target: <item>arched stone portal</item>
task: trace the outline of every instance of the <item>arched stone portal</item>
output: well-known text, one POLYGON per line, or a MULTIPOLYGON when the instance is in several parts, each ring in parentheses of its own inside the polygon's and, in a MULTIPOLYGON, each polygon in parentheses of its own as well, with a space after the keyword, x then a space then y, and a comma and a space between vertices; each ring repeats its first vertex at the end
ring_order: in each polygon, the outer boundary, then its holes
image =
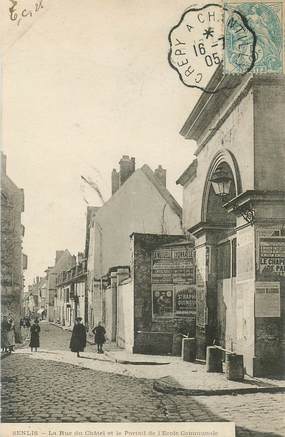
POLYGON ((196 141, 195 159, 176 182, 183 186, 183 226, 195 239, 196 261, 196 332, 197 358, 205 358, 206 346, 216 342, 235 352, 243 355, 246 373, 256 376, 277 374, 284 370, 285 356, 285 183, 284 173, 285 153, 284 145, 285 126, 281 115, 285 111, 284 77, 245 77, 237 83, 237 78, 223 76, 222 69, 217 69, 210 84, 229 86, 228 92, 209 95, 203 93, 182 127, 181 134, 187 139, 196 141), (230 175, 231 185, 228 198, 218 199, 213 190, 213 183, 217 193, 224 192, 219 184, 218 169, 230 175))
POLYGON ((226 169, 232 178, 229 195, 226 200, 228 201, 241 193, 242 189, 240 174, 237 162, 233 154, 229 151, 225 149, 221 149, 213 158, 208 170, 205 181, 203 193, 201 213, 201 222, 208 222, 215 221, 218 223, 222 222, 227 223, 235 221, 235 218, 231 217, 226 211, 223 206, 223 202, 215 195, 212 184, 211 178, 218 169, 226 169), (216 215, 212 215, 213 211, 216 215))
POLYGON ((207 234, 207 238, 211 243, 206 246, 206 260, 208 257, 207 276, 209 283, 209 276, 211 276, 211 290, 207 295, 205 302, 205 310, 208 314, 209 330, 207 337, 206 345, 213 341, 224 348, 233 351, 236 345, 236 305, 237 301, 236 294, 236 252, 237 248, 236 239, 236 232, 237 218, 235 214, 226 210, 225 205, 240 194, 242 189, 240 174, 237 161, 232 153, 225 149, 218 151, 212 160, 207 173, 204 186, 201 213, 201 220, 208 229, 207 234), (223 197, 217 195, 214 190, 212 182, 213 175, 219 171, 227 174, 230 180, 228 194, 223 197))
POLYGON ((236 223, 236 215, 232 212, 228 212, 225 208, 225 204, 238 196, 242 189, 240 174, 237 161, 232 153, 225 149, 221 149, 213 157, 206 174, 201 206, 201 227, 196 234, 196 247, 197 263, 196 267, 197 283, 197 350, 199 358, 205 359, 206 346, 215 342, 225 348, 233 350, 236 342, 235 310, 236 302, 236 223), (231 178, 228 195, 222 198, 216 195, 211 180, 216 171, 224 171, 231 178), (231 323, 227 322, 230 317, 231 323))

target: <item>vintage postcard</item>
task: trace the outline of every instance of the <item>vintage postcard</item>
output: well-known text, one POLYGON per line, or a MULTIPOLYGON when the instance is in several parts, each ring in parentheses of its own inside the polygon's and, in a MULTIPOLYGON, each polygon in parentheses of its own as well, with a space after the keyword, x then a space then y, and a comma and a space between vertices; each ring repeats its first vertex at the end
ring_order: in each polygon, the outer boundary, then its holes
POLYGON ((0 5, 1 221, 1 409, 0 435, 4 437, 210 437, 285 437, 284 409, 285 373, 285 127, 284 1, 280 0, 227 0, 211 3, 201 0, 195 4, 185 0, 84 0, 3 0, 0 5))

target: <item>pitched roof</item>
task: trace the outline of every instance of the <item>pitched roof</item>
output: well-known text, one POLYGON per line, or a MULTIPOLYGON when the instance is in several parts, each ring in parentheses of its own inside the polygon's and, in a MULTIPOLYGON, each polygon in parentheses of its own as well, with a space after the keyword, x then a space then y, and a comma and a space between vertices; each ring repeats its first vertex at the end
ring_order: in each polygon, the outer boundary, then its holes
POLYGON ((196 177, 197 171, 197 166, 198 164, 197 159, 194 159, 193 161, 186 169, 178 179, 175 184, 179 184, 183 186, 187 184, 190 180, 192 180, 196 177))
POLYGON ((132 179, 138 172, 143 173, 156 189, 166 202, 177 215, 182 219, 182 208, 176 200, 168 190, 159 180, 155 175, 151 168, 145 163, 141 168, 139 168, 132 173, 129 177, 119 188, 102 206, 98 208, 98 215, 100 215, 100 212, 103 211, 106 206, 111 203, 116 196, 130 183, 132 179))
POLYGON ((182 209, 181 207, 176 200, 164 185, 160 183, 160 182, 151 169, 147 164, 145 164, 140 168, 143 172, 159 192, 162 197, 164 198, 167 203, 177 215, 181 218, 182 216, 182 209))

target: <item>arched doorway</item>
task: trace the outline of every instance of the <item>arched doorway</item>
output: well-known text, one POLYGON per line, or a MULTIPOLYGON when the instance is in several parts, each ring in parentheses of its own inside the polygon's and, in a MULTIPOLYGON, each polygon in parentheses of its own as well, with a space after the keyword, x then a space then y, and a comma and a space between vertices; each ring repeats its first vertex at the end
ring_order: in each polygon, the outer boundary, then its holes
POLYGON ((236 214, 227 212, 225 205, 234 198, 241 192, 241 185, 238 167, 234 157, 228 150, 221 150, 214 157, 209 167, 205 182, 201 214, 202 222, 205 224, 206 234, 205 240, 212 242, 209 246, 211 263, 208 267, 209 271, 209 276, 207 286, 206 306, 208 314, 208 329, 206 345, 212 343, 215 339, 215 343, 227 349, 234 350, 236 341, 236 253, 237 249, 236 228, 236 214), (224 175, 224 186, 219 186, 214 181, 221 179, 214 176, 218 174, 224 175))

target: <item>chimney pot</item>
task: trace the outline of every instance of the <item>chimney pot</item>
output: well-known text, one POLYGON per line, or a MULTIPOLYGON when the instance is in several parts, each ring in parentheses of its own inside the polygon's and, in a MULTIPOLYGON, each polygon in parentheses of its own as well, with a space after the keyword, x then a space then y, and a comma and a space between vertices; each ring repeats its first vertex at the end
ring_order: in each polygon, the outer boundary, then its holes
POLYGON ((160 183, 165 187, 166 187, 166 169, 162 169, 164 168, 160 165, 158 165, 158 167, 154 172, 155 176, 160 183))
POLYGON ((123 155, 123 156, 119 163, 120 167, 120 186, 130 177, 135 170, 135 158, 132 157, 131 160, 128 155, 123 155))

